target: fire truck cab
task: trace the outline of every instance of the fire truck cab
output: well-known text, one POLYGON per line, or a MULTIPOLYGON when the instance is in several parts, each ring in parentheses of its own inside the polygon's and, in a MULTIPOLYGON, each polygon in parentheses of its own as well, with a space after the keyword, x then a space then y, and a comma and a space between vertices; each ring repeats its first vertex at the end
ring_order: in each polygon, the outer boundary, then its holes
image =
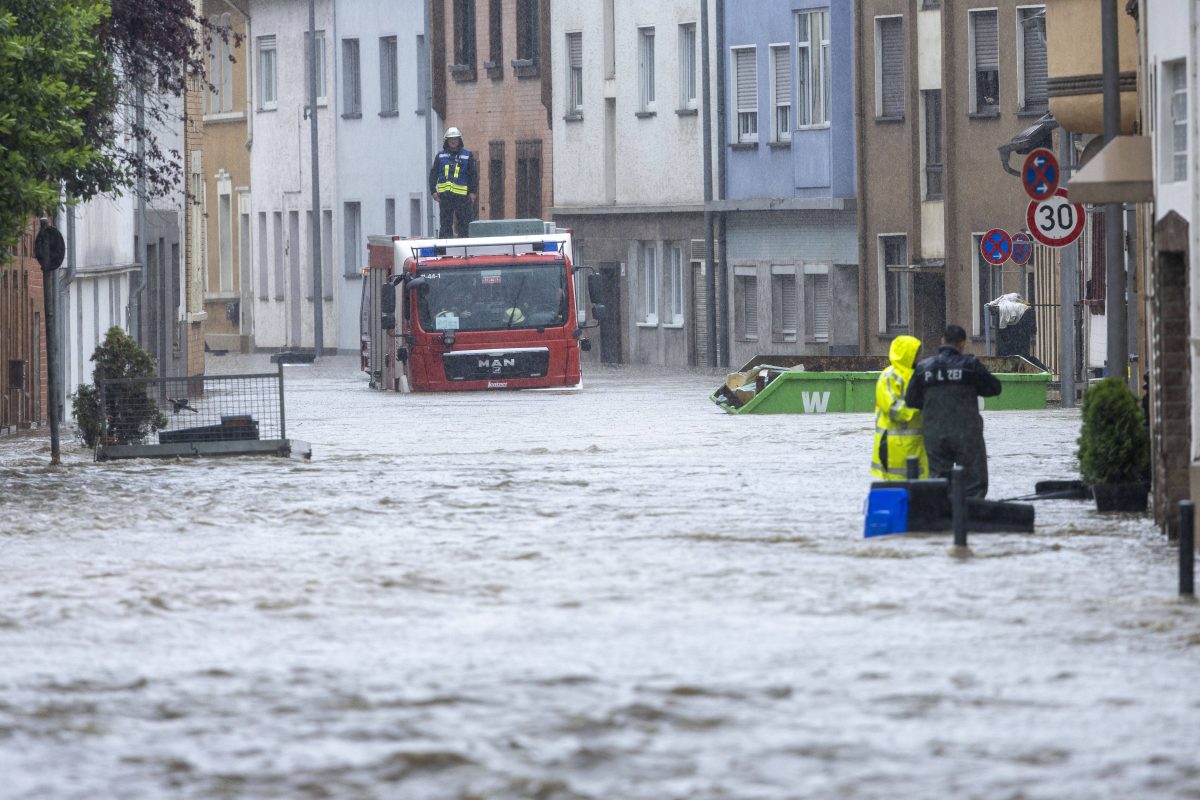
MULTIPOLYGON (((361 364, 373 388, 398 392, 548 388, 577 389, 581 387, 580 351, 590 349, 577 310, 570 230, 554 229, 540 220, 473 221, 468 239, 410 239, 393 236, 371 236, 368 241, 368 267, 364 271, 361 322, 361 364)), ((603 315, 603 307, 593 306, 593 316, 603 315)))

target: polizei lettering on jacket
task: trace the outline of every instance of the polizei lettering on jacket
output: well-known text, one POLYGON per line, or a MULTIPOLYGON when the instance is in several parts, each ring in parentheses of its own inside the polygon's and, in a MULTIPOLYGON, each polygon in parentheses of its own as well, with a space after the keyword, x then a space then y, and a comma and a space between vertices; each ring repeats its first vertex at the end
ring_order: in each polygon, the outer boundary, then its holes
POLYGON ((963 370, 959 368, 943 370, 924 370, 924 378, 926 383, 948 383, 946 382, 959 383, 963 381, 963 370))

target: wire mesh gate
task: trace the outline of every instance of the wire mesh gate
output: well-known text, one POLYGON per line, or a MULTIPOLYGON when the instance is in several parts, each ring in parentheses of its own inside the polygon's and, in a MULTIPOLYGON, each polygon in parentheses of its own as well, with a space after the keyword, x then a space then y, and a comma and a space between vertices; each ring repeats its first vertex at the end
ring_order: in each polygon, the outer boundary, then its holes
POLYGON ((283 368, 282 363, 275 373, 165 378, 101 379, 98 387, 102 413, 97 458, 103 461, 107 458, 269 452, 279 451, 286 438, 283 368))

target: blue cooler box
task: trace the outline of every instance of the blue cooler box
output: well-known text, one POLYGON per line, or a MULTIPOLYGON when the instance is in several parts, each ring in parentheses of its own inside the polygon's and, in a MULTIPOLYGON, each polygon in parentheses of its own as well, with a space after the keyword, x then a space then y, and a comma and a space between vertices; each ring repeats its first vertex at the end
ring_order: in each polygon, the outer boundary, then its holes
POLYGON ((899 488, 893 489, 872 489, 868 496, 867 503, 864 538, 905 532, 907 528, 908 514, 908 490, 899 488))

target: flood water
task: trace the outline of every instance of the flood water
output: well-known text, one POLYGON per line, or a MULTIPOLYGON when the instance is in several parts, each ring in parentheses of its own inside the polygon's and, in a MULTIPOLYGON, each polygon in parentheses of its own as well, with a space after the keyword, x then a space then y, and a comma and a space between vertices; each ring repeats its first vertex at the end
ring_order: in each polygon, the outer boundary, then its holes
MULTIPOLYGON (((95 463, 76 444, 65 448, 63 467, 51 470, 45 437, 0 438, 0 798, 448 798, 452 800, 695 800, 781 798, 1200 798, 1200 609, 1176 599, 1176 554, 1145 517, 1100 516, 1084 501, 1040 502, 1035 535, 973 535, 969 559, 953 556, 948 536, 861 538, 873 422, 869 415, 730 416, 707 400, 718 378, 634 369, 592 369, 579 394, 496 393, 387 395, 369 390, 353 358, 287 369, 288 434, 312 442, 311 462, 269 458, 95 463)), ((1077 411, 988 412, 992 498, 1026 494, 1040 478, 1073 478, 1077 411)), ((266 358, 210 358, 210 371, 259 371, 266 358)))

